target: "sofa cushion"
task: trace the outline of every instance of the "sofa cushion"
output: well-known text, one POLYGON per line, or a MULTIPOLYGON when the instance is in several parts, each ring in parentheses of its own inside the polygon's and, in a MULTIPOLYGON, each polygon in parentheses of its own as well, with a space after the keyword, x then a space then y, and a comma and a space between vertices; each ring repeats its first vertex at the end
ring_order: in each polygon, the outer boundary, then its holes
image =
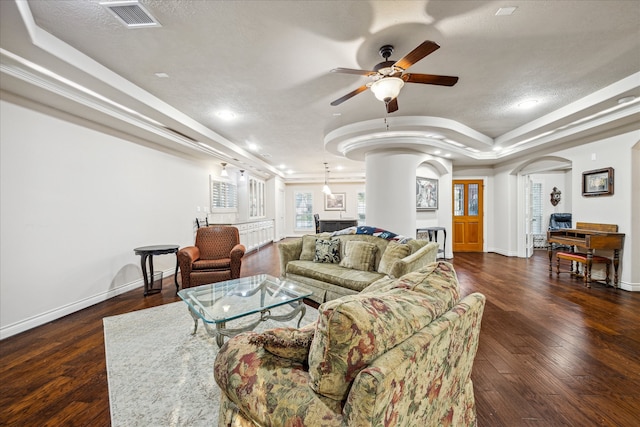
POLYGON ((410 247, 411 251, 411 254, 415 253, 423 247, 427 245, 429 242, 428 240, 412 239, 406 242, 406 244, 410 247))
POLYGON ((388 245, 387 248, 382 256, 378 269, 378 272, 389 275, 393 266, 396 261, 406 257, 411 254, 411 247, 407 244, 401 244, 392 240, 388 245))
POLYGON ((433 263, 423 272, 410 273, 414 276, 404 280, 407 275, 396 281, 386 283, 382 281, 381 286, 376 291, 357 294, 324 303, 319 308, 319 319, 315 335, 310 348, 309 359, 310 386, 319 394, 337 400, 344 400, 352 382, 359 372, 380 355, 399 344, 451 308, 459 297, 457 280, 450 263, 433 263), (430 280, 437 280, 436 291, 430 292, 430 280))
POLYGON ((250 336, 249 343, 263 346, 269 352, 277 356, 303 363, 307 361, 309 349, 315 330, 315 322, 299 329, 287 327, 271 329, 259 334, 255 333, 250 336))
POLYGON ((378 248, 378 251, 376 253, 376 257, 375 264, 373 270, 376 271, 383 253, 384 253, 389 242, 390 241, 376 236, 357 234, 351 235, 342 235, 334 236, 333 239, 341 240, 341 257, 344 258, 345 254, 346 246, 347 242, 352 241, 361 241, 375 244, 378 248))
MULTIPOLYGON (((304 364, 276 356, 255 345, 249 343, 250 333, 242 333, 225 342, 215 359, 214 368, 215 380, 222 391, 221 402, 227 399, 237 405, 236 411, 240 411, 243 417, 253 420, 260 420, 260 425, 271 426, 307 426, 318 425, 315 420, 322 420, 322 426, 341 426, 342 403, 317 395, 308 385, 308 375, 304 364)), ((249 421, 232 424, 236 426, 258 425, 249 421)))
POLYGON ((315 257, 316 243, 316 235, 304 235, 302 238, 302 250, 299 258, 300 260, 313 261, 315 257))
POLYGON ((340 262, 340 266, 347 268, 350 268, 363 271, 373 271, 373 267, 375 264, 375 257, 378 249, 377 246, 371 243, 362 241, 346 241, 345 255, 340 262))
POLYGON ((300 276, 353 290, 358 292, 361 291, 373 282, 385 276, 381 273, 370 271, 363 271, 342 267, 337 264, 314 263, 313 261, 290 261, 286 267, 286 274, 291 275, 300 276))
POLYGON ((315 246, 315 253, 314 262, 319 263, 331 263, 331 264, 340 262, 340 241, 328 239, 329 240, 321 239, 316 239, 315 246))

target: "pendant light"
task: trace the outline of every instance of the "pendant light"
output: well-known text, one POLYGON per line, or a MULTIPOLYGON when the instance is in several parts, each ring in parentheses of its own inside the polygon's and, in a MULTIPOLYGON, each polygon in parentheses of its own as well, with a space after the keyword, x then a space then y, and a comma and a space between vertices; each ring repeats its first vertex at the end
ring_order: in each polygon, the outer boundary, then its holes
POLYGON ((222 171, 220 172, 220 176, 223 177, 228 177, 228 173, 226 169, 226 167, 227 163, 221 163, 222 167, 222 171))
POLYGON ((325 195, 330 195, 332 194, 330 189, 328 185, 328 175, 329 171, 328 169, 328 165, 325 161, 324 166, 325 164, 325 178, 324 185, 322 191, 325 195))

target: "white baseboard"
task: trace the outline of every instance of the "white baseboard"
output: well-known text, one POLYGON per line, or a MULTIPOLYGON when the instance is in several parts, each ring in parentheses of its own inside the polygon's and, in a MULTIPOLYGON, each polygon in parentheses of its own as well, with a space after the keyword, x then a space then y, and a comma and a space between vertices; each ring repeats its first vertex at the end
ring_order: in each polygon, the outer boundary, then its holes
MULTIPOLYGON (((135 289, 143 287, 145 281, 141 278, 134 281, 106 291, 96 295, 68 304, 11 324, 6 326, 0 327, 0 340, 1 340, 49 322, 104 301, 121 294, 135 289)), ((175 267, 163 271, 163 276, 167 277, 168 275, 172 276, 175 272, 175 267)), ((139 295, 143 298, 143 292, 139 295)))
POLYGON ((620 280, 619 285, 618 285, 620 289, 633 292, 640 292, 640 283, 632 283, 621 281, 620 280))

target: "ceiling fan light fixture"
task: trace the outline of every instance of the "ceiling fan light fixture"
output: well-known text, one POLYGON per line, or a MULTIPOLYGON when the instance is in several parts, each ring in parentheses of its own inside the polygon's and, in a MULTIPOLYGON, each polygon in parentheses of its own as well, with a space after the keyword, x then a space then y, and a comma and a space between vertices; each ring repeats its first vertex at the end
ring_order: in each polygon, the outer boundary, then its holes
POLYGON ((398 96, 400 91, 404 84, 404 82, 401 78, 397 77, 385 77, 376 81, 371 85, 370 89, 374 94, 377 99, 384 102, 388 102, 394 99, 398 96))

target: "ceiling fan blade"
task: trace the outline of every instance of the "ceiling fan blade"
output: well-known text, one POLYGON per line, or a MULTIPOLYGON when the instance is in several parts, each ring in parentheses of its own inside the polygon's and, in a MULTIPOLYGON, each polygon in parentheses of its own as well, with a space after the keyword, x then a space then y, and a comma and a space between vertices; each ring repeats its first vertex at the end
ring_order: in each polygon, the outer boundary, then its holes
POLYGON ((411 66, 436 50, 440 47, 437 43, 428 40, 425 41, 409 53, 395 63, 394 66, 406 70, 411 66))
POLYGON ((393 99, 387 103, 386 102, 386 107, 387 113, 392 113, 398 110, 398 103, 397 98, 395 98, 393 99))
POLYGON ((336 68, 331 70, 332 73, 341 73, 352 74, 368 76, 376 75, 377 73, 376 71, 360 70, 356 69, 342 68, 336 68))
POLYGON ((456 84, 458 80, 458 77, 452 76, 446 76, 425 74, 405 73, 401 77, 405 82, 414 83, 429 84, 447 86, 452 86, 456 84))
POLYGON ((337 99, 332 102, 331 103, 332 106, 336 106, 351 98, 360 93, 368 89, 368 86, 364 85, 347 94, 337 99))

